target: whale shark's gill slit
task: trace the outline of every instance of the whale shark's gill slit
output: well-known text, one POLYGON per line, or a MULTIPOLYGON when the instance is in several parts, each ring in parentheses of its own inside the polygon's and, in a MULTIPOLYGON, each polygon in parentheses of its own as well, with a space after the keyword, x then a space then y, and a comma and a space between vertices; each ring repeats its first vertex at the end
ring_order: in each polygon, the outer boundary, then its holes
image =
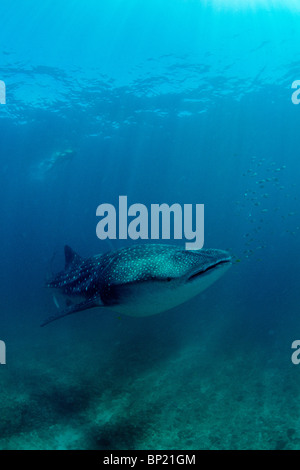
POLYGON ((221 265, 227 264, 232 262, 229 260, 223 260, 219 262, 210 266, 205 269, 199 271, 195 273, 188 278, 188 281, 192 280, 202 275, 203 274, 207 273, 208 271, 212 270, 221 265))

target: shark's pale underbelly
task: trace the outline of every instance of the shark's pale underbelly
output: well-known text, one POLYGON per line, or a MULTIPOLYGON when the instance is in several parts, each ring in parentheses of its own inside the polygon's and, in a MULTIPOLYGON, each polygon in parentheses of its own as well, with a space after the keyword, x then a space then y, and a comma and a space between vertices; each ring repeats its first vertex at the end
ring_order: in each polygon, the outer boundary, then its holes
POLYGON ((175 286, 168 287, 166 282, 144 282, 137 284, 126 286, 120 286, 116 293, 118 299, 118 303, 114 305, 108 306, 112 310, 121 314, 138 317, 155 315, 175 307, 184 303, 203 291, 216 281, 221 276, 225 269, 212 273, 208 276, 203 275, 201 279, 175 286))

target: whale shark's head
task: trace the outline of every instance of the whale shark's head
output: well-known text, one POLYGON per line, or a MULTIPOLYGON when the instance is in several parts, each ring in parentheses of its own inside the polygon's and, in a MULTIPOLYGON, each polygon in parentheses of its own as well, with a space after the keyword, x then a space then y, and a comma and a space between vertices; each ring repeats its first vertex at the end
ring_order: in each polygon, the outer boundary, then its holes
POLYGON ((231 256, 225 251, 216 249, 186 250, 179 247, 167 245, 139 245, 119 252, 121 256, 117 255, 108 268, 105 277, 109 279, 108 288, 103 295, 104 303, 117 311, 128 315, 139 316, 152 315, 174 307, 188 300, 203 291, 224 274, 231 264, 231 256))
POLYGON ((177 257, 182 259, 178 261, 182 271, 181 276, 180 274, 181 281, 187 284, 199 283, 217 280, 230 266, 232 262, 231 256, 225 251, 217 249, 202 249, 195 251, 184 251, 177 257))

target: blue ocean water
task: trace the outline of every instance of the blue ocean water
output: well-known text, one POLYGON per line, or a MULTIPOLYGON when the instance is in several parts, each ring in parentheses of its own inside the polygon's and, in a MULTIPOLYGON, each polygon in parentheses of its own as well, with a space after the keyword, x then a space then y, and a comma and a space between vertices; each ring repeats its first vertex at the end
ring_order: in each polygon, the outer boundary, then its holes
POLYGON ((299 4, 289 1, 121 0, 99 1, 65 0, 14 0, 0 6, 0 79, 6 83, 6 104, 0 104, 1 233, 0 338, 6 343, 7 365, 0 365, 0 449, 296 449, 300 448, 299 367, 291 362, 292 342, 300 338, 299 303, 300 299, 299 140, 300 107, 292 104, 292 83, 299 78, 299 4), (46 278, 63 267, 63 246, 68 244, 84 257, 137 243, 131 240, 101 241, 96 236, 96 207, 105 202, 117 205, 119 195, 127 195, 129 203, 205 204, 205 248, 228 249, 236 259, 231 269, 207 291, 173 310, 145 318, 123 317, 105 309, 82 312, 40 329, 40 322, 56 311, 51 292, 44 288, 46 278))

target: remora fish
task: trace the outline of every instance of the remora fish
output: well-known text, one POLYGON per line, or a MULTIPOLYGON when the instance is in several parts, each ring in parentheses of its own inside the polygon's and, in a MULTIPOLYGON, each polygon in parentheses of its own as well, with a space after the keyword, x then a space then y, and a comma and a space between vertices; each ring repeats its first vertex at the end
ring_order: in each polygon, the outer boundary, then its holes
POLYGON ((45 325, 64 316, 95 307, 106 307, 119 313, 134 316, 147 316, 156 314, 170 309, 185 302, 195 296, 215 282, 231 265, 231 256, 225 251, 214 249, 188 250, 176 246, 160 244, 142 244, 112 252, 83 259, 69 247, 65 245, 65 270, 59 273, 47 283, 47 287, 58 289, 63 294, 69 298, 81 298, 81 302, 70 305, 57 314, 46 319, 41 326, 45 325))

